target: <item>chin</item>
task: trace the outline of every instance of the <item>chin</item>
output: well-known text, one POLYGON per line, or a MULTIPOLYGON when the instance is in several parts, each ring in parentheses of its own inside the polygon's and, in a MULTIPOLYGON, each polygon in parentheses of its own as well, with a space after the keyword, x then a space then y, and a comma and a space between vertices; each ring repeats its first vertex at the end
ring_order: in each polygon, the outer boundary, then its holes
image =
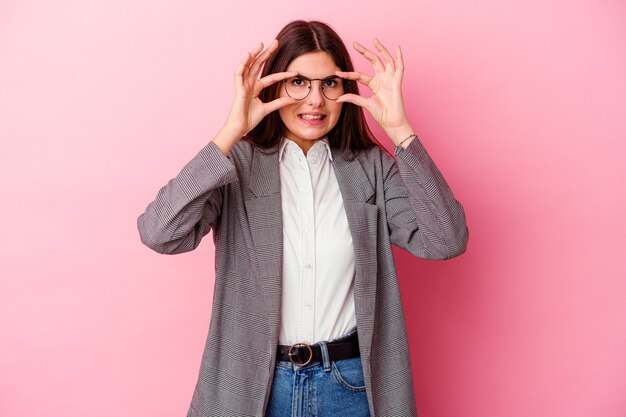
POLYGON ((303 133, 298 135, 296 132, 296 134, 303 139, 308 140, 317 140, 322 138, 326 136, 328 132, 329 131, 323 131, 321 132, 309 132, 303 133))
POLYGON ((322 138, 326 136, 332 129, 327 126, 323 127, 311 128, 303 128, 299 126, 291 127, 287 126, 287 137, 291 136, 299 138, 303 140, 317 140, 322 138))
POLYGON ((290 134, 286 135, 289 139, 297 141, 309 141, 313 142, 321 139, 325 137, 327 133, 317 134, 300 134, 296 132, 290 132, 288 133, 290 134))

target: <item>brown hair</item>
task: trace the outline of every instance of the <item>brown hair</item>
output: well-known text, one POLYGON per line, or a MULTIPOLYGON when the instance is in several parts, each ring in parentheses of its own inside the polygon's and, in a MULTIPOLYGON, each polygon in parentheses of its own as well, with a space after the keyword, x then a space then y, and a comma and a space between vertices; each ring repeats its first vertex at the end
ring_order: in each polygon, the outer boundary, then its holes
MULTIPOLYGON (((317 21, 307 21, 298 20, 287 24, 278 35, 279 46, 265 64, 262 73, 261 77, 274 73, 286 71, 289 64, 297 57, 304 54, 319 51, 327 52, 342 71, 354 71, 350 56, 343 42, 335 31, 327 24, 317 21)), ((376 146, 380 146, 372 134, 366 122, 362 108, 351 103, 343 103, 341 114, 335 126, 327 135, 331 147, 339 149, 347 155, 376 146)), ((264 117, 258 125, 247 134, 246 139, 263 148, 269 148, 275 146, 282 138, 285 128, 278 111, 274 111, 264 117)), ((261 92, 260 99, 264 102, 268 102, 277 97, 279 89, 282 83, 278 82, 268 87, 261 92)), ((358 89, 356 81, 350 80, 344 80, 346 93, 358 94, 358 89)))

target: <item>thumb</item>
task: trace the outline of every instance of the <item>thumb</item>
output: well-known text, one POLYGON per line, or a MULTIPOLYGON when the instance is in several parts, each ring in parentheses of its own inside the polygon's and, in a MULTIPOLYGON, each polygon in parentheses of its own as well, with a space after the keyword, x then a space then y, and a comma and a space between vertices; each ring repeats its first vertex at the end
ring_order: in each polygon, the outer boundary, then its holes
POLYGON ((338 103, 342 103, 345 102, 350 103, 366 108, 368 107, 368 101, 366 98, 359 95, 354 94, 350 93, 347 93, 339 97, 337 100, 338 103))
POLYGON ((267 103, 265 103, 265 113, 268 114, 278 109, 287 105, 296 103, 298 101, 294 99, 289 97, 282 97, 271 101, 267 103))

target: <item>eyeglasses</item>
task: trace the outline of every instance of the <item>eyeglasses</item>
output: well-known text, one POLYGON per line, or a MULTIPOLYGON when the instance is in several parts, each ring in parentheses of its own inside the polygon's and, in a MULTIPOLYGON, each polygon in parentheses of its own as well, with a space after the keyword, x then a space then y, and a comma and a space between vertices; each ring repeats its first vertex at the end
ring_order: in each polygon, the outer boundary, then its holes
POLYGON ((327 77, 323 79, 310 79, 302 76, 298 76, 283 80, 285 90, 288 96, 297 100, 303 100, 310 94, 312 81, 320 81, 320 88, 323 95, 330 100, 337 100, 344 92, 344 80, 338 77, 334 76, 327 77))

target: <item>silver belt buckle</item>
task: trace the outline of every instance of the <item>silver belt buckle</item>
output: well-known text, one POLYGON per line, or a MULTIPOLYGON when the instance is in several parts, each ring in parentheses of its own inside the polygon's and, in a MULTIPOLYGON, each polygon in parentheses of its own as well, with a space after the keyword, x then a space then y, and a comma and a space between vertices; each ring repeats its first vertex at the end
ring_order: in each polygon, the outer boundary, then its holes
POLYGON ((304 342, 300 342, 291 346, 288 353, 289 357, 289 360, 295 365, 300 366, 302 367, 307 365, 311 362, 313 354, 311 346, 308 343, 304 342), (303 363, 298 363, 294 358, 295 354, 294 349, 297 349, 302 347, 306 347, 307 348, 309 352, 308 359, 303 363))

